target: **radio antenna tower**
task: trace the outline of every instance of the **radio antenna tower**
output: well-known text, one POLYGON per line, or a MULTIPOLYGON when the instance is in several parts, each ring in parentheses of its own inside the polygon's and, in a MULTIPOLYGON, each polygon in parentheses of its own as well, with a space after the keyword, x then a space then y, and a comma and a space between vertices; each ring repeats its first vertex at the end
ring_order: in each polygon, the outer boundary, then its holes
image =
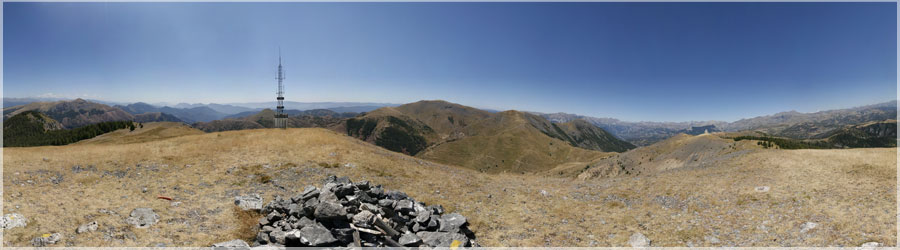
POLYGON ((284 107, 283 103, 284 97, 284 88, 283 84, 284 76, 281 61, 281 52, 279 46, 279 63, 277 68, 278 74, 276 78, 278 82, 277 95, 277 111, 274 118, 275 122, 275 128, 279 128, 286 129, 286 125, 288 115, 284 113, 284 107))

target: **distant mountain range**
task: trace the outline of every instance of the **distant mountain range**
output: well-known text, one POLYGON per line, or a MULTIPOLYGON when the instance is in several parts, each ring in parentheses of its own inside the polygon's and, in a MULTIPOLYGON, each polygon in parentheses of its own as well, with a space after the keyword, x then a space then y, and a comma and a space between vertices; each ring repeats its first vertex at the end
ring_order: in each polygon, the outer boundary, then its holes
MULTIPOLYGON (((81 101, 108 106, 112 108, 103 107, 102 110, 120 110, 132 115, 133 117, 125 115, 112 113, 113 117, 141 122, 158 121, 170 121, 190 123, 207 122, 229 118, 238 118, 253 115, 266 108, 275 106, 275 102, 269 102, 234 104, 218 104, 214 103, 204 104, 194 104, 182 103, 170 105, 151 104, 140 102, 126 104, 122 103, 95 100, 75 99, 81 101)), ((331 102, 306 103, 296 102, 285 102, 286 106, 293 109, 288 111, 298 114, 303 110, 331 110, 338 113, 357 113, 371 111, 381 107, 395 105, 384 103, 331 102)), ((75 101, 61 98, 3 98, 4 109, 17 110, 16 106, 25 106, 35 103, 53 103, 62 102, 69 103, 75 101)), ((78 125, 88 124, 91 122, 79 123, 74 121, 69 124, 78 125)), ((46 106, 48 104, 37 104, 46 106)), ((106 118, 97 118, 102 120, 106 118)))
POLYGON ((3 109, 4 120, 23 112, 30 111, 37 111, 47 116, 60 123, 66 128, 75 128, 103 122, 120 121, 135 121, 146 122, 172 120, 171 116, 153 113, 134 115, 118 108, 102 104, 91 102, 81 99, 71 101, 41 102, 30 103, 3 109))
POLYGON ((832 110, 809 113, 802 113, 794 111, 777 113, 772 115, 743 119, 734 122, 714 121, 684 122, 628 122, 610 118, 601 118, 563 113, 536 113, 554 122, 566 122, 578 119, 583 119, 613 134, 619 138, 640 146, 646 146, 681 133, 692 134, 700 134, 704 131, 712 132, 723 131, 733 132, 740 131, 759 131, 770 135, 798 139, 826 138, 829 132, 848 126, 867 122, 880 121, 897 118, 897 101, 876 104, 853 108, 832 110))
MULTIPOLYGON (((646 146, 681 133, 693 135, 716 132, 757 131, 767 135, 798 139, 823 139, 830 136, 832 132, 846 127, 863 123, 896 119, 897 102, 893 101, 854 108, 807 113, 792 111, 738 120, 734 122, 712 121, 682 122, 629 122, 611 118, 601 118, 563 113, 528 113, 537 115, 554 124, 560 124, 580 120, 602 129, 616 138, 638 146, 646 146)), ((99 121, 130 120, 141 122, 162 121, 173 121, 202 125, 205 131, 216 131, 249 128, 266 128, 266 121, 253 121, 256 125, 247 122, 246 118, 264 112, 264 107, 274 106, 275 102, 208 104, 193 104, 181 103, 170 106, 162 106, 139 102, 127 104, 119 104, 94 100, 61 101, 57 98, 4 98, 4 119, 18 110, 37 110, 58 121, 68 128, 95 123, 99 121)), ((290 125, 300 127, 332 125, 339 120, 386 107, 400 107, 396 104, 382 103, 333 102, 303 103, 299 102, 285 102, 286 106, 292 108, 286 112, 297 119, 291 119, 290 125), (302 110, 328 110, 335 113, 306 113, 302 110), (331 117, 326 119, 314 117, 331 117)), ((485 114, 497 114, 503 112, 471 108, 485 114)), ((557 128, 547 127, 544 132, 551 134, 557 128)), ((566 140, 565 136, 550 136, 554 138, 566 140)), ((604 150, 617 151, 622 149, 608 148, 604 150)), ((599 139, 604 136, 597 134, 599 139)))

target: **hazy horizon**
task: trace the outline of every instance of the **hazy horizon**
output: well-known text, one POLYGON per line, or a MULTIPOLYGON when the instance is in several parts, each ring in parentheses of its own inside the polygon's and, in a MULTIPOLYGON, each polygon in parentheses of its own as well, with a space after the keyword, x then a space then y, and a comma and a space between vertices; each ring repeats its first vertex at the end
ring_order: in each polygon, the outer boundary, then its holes
MULTIPOLYGON (((595 116, 564 111, 556 111, 546 112, 529 110, 513 109, 500 109, 488 107, 473 106, 448 100, 440 100, 485 110, 503 111, 510 110, 515 110, 523 112, 535 112, 548 114, 557 113, 562 113, 592 117, 599 118, 610 118, 625 122, 687 123, 694 122, 734 122, 738 120, 762 116, 773 115, 782 112, 788 112, 813 113, 822 111, 848 109, 880 104, 890 102, 897 102, 896 98, 895 100, 882 101, 853 106, 841 107, 830 109, 823 109, 811 111, 807 111, 792 109, 787 109, 772 113, 757 115, 747 116, 732 120, 713 119, 707 120, 628 120, 617 117, 611 117, 595 116)), ((242 104, 275 103, 277 101, 261 101, 239 102, 208 102, 204 103, 176 102, 152 102, 140 101, 120 102, 84 97, 5 97, 3 98, 28 99, 61 100, 71 100, 80 99, 122 104, 144 103, 156 106, 168 106, 173 107, 180 104, 197 105, 208 105, 212 104, 231 105, 238 106, 242 104)), ((367 104, 386 105, 390 106, 399 105, 421 101, 435 101, 439 99, 432 99, 430 100, 419 100, 403 103, 373 102, 339 101, 306 102, 304 101, 285 101, 286 105, 285 110, 307 110, 302 108, 291 108, 289 104, 292 102, 308 104, 317 103, 337 103, 360 104, 363 106, 367 104)), ((337 107, 351 107, 349 106, 334 106, 337 107)), ((273 107, 268 109, 275 109, 273 107)))
POLYGON ((443 100, 479 108, 554 113, 558 112, 631 121, 683 122, 694 121, 730 121, 794 110, 805 113, 862 106, 896 100, 896 3, 376 3, 4 3, 3 97, 57 97, 93 99, 125 103, 241 103, 274 101, 275 76, 279 46, 287 73, 285 101, 306 102, 360 102, 401 104, 423 100, 443 100))

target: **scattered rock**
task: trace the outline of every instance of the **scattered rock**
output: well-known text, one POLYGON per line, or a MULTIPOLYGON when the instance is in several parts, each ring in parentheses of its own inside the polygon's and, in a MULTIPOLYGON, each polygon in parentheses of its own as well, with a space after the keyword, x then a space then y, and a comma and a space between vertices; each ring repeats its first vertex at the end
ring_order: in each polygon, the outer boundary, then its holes
POLYGON ((806 222, 801 225, 801 229, 800 232, 802 233, 806 233, 811 230, 817 227, 818 225, 817 223, 811 222, 806 222))
POLYGON ((237 250, 250 249, 250 248, 249 244, 244 241, 239 239, 229 241, 216 243, 211 246, 215 250, 237 250))
POLYGON ((540 195, 545 196, 545 197, 550 195, 549 194, 546 190, 540 190, 540 195))
POLYGON ((160 221, 160 216, 154 212, 151 208, 136 208, 131 212, 130 216, 125 220, 127 224, 131 224, 137 228, 147 228, 160 221))
POLYGON ((467 219, 459 213, 445 214, 442 205, 428 205, 416 201, 403 192, 385 190, 379 185, 374 185, 366 181, 353 182, 347 177, 329 176, 321 189, 314 186, 306 186, 303 191, 289 198, 276 197, 261 209, 267 215, 259 220, 257 239, 249 245, 264 247, 338 247, 355 246, 358 239, 362 247, 394 247, 398 245, 416 247, 420 246, 437 247, 477 247, 474 232, 468 229, 467 219))
POLYGON ((641 233, 634 233, 629 239, 628 244, 632 247, 649 247, 651 244, 651 240, 641 233))
POLYGON ((399 238, 398 242, 400 245, 407 246, 418 246, 422 241, 418 236, 412 233, 408 232, 406 232, 399 238))
POLYGON ((92 222, 87 223, 80 226, 76 229, 76 233, 79 234, 85 233, 92 232, 96 231, 98 228, 98 224, 96 221, 92 221, 92 222))
POLYGON ((39 237, 33 238, 31 242, 33 246, 38 247, 42 247, 54 244, 58 242, 58 241, 62 239, 62 235, 59 233, 54 233, 50 234, 45 234, 39 237))
POLYGON ((1 220, 0 218, 0 228, 5 229, 3 230, 19 227, 25 227, 27 224, 27 219, 23 216, 20 214, 14 213, 10 213, 12 214, 5 214, 1 220))
POLYGON ((453 213, 447 214, 441 216, 439 220, 439 224, 440 226, 439 231, 446 232, 451 232, 455 233, 459 232, 461 226, 466 225, 466 218, 461 215, 457 213, 453 213))
POLYGON ((253 210, 260 211, 263 207, 263 202, 261 197, 257 194, 250 194, 252 195, 240 196, 236 196, 234 203, 243 210, 253 210))
POLYGON ((329 230, 323 226, 319 224, 313 224, 315 225, 303 227, 299 232, 300 243, 305 245, 312 246, 322 246, 333 243, 337 241, 329 230))
POLYGON ((878 242, 866 242, 861 245, 862 248, 870 248, 883 247, 883 244, 878 242))
POLYGON ((327 201, 325 202, 320 202, 316 207, 314 213, 314 218, 322 220, 332 220, 337 219, 346 218, 347 213, 344 208, 340 203, 327 201))
POLYGON ((468 240, 465 235, 460 234, 456 233, 444 232, 419 232, 415 234, 421 239, 423 243, 431 247, 450 247, 454 241, 460 242, 456 246, 461 246, 465 245, 466 241, 468 240))

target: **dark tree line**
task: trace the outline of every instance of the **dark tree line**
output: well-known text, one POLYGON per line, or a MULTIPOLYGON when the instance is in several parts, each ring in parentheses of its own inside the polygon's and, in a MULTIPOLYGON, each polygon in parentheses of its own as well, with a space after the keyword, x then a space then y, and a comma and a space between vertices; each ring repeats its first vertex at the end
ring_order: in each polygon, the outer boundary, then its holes
POLYGON ((64 145, 95 137, 99 135, 120 129, 128 128, 133 131, 136 125, 130 121, 118 121, 102 122, 72 129, 51 130, 45 131, 43 118, 39 112, 32 111, 28 111, 16 115, 8 119, 4 123, 3 138, 3 147, 10 147, 42 146, 49 145, 64 145), (30 117, 35 117, 41 121, 35 120, 30 117))
POLYGON ((792 139, 774 137, 762 136, 740 136, 732 138, 734 141, 749 140, 760 140, 757 144, 762 146, 765 148, 771 148, 776 145, 782 149, 825 149, 832 148, 828 143, 824 142, 811 142, 792 139))

